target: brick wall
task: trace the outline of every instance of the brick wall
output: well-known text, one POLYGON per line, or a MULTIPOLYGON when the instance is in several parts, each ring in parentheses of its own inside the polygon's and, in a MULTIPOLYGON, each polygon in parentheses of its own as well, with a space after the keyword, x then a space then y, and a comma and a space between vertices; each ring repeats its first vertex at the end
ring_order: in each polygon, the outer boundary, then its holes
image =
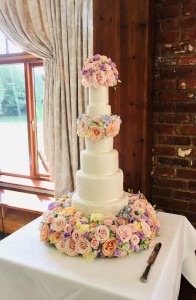
POLYGON ((185 215, 196 226, 196 1, 192 0, 156 0, 156 21, 155 58, 154 63, 155 67, 154 84, 154 130, 153 153, 153 199, 158 207, 162 208, 166 211, 185 215))

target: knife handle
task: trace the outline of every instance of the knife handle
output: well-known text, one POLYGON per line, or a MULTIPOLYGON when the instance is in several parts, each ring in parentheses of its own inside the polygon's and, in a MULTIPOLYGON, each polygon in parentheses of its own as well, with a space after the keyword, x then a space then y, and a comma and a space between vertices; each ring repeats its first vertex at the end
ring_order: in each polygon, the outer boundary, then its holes
POLYGON ((140 281, 143 283, 147 282, 147 278, 151 267, 151 264, 149 264, 146 268, 143 274, 140 278, 140 281))

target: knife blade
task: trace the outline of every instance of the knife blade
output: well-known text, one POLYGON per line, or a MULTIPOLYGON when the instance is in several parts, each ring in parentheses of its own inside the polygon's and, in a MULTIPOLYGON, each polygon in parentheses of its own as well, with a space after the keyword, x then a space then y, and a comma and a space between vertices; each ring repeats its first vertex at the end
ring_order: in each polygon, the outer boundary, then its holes
POLYGON ((161 243, 157 243, 154 248, 154 249, 151 254, 148 260, 148 264, 144 272, 140 278, 140 281, 143 283, 147 282, 148 275, 151 268, 151 267, 155 261, 156 258, 159 252, 162 245, 161 243))

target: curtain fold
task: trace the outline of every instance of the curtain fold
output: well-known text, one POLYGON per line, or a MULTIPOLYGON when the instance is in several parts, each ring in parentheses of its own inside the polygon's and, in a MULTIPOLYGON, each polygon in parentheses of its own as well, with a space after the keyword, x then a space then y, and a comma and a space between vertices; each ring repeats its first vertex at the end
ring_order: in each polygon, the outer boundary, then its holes
POLYGON ((19 46, 25 51, 44 59, 45 77, 44 100, 44 142, 46 155, 49 162, 50 175, 55 184, 55 196, 57 197, 75 189, 75 174, 79 166, 79 151, 84 148, 84 143, 81 139, 78 144, 76 129, 76 119, 79 113, 84 112, 87 102, 87 91, 81 86, 80 75, 80 71, 86 58, 93 53, 93 31, 92 0, 0 0, 0 30, 4 32, 7 37, 19 46))

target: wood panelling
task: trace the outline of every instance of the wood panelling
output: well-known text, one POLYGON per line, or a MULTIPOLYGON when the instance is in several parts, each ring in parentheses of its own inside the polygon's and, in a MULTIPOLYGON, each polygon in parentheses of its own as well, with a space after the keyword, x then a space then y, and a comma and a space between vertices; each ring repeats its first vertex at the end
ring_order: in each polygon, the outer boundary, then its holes
POLYGON ((152 76, 153 28, 154 12, 153 1, 147 0, 122 0, 124 1, 112 0, 107 1, 101 0, 94 0, 94 53, 104 54, 112 58, 116 62, 120 75, 121 82, 116 92, 110 88, 110 104, 112 107, 112 113, 120 115, 123 123, 122 124, 120 133, 115 139, 115 147, 119 152, 119 157, 120 167, 124 173, 124 189, 133 188, 135 193, 140 189, 150 200, 151 196, 151 159, 152 155, 151 151, 152 147, 152 109, 151 88, 152 76))

